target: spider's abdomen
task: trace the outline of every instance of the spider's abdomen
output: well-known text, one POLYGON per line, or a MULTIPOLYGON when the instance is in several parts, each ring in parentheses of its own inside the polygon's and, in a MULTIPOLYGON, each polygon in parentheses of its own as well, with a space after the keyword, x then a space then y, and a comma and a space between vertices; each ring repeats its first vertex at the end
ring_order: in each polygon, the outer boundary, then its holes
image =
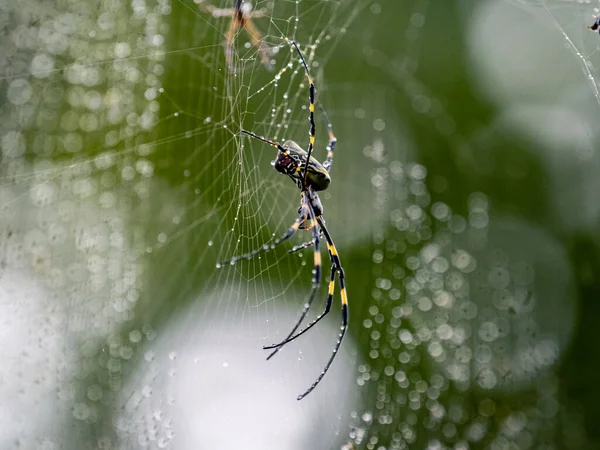
POLYGON ((308 185, 312 187, 316 191, 321 191, 327 189, 331 182, 330 176, 328 172, 315 158, 311 157, 309 162, 306 179, 308 185))

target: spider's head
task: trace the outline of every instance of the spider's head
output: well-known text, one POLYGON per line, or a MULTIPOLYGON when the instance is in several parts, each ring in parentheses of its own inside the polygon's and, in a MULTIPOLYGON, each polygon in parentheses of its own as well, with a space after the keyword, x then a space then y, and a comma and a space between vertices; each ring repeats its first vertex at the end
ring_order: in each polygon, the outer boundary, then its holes
POLYGON ((276 170, 281 173, 289 176, 293 178, 297 178, 302 167, 306 160, 306 152, 293 141, 289 140, 282 145, 284 151, 279 150, 276 159, 273 164, 276 170))
POLYGON ((283 174, 291 176, 295 174, 298 163, 296 159, 287 151, 285 152, 279 151, 273 165, 277 171, 283 174))

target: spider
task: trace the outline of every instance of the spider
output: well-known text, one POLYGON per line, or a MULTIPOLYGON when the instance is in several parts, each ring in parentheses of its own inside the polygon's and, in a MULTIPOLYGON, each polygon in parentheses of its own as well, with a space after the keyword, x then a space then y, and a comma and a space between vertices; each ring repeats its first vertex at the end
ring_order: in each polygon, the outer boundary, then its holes
POLYGON ((244 28, 248 33, 253 44, 257 49, 260 54, 262 63, 268 70, 272 70, 271 60, 272 52, 268 45, 263 41, 261 33, 252 22, 252 18, 259 18, 267 16, 267 10, 263 8, 259 10, 253 11, 250 3, 243 0, 235 0, 234 8, 217 8, 213 5, 205 3, 205 0, 194 0, 204 11, 212 14, 214 18, 223 17, 231 17, 231 21, 228 29, 225 35, 225 51, 226 63, 230 72, 236 71, 233 61, 234 51, 233 46, 236 33, 240 28, 244 28))
POLYGON ((326 226, 323 214, 323 207, 317 192, 327 189, 331 181, 330 172, 337 140, 333 133, 331 124, 324 110, 320 107, 328 130, 329 138, 326 161, 322 164, 311 156, 314 147, 316 126, 314 118, 315 104, 315 86, 305 59, 297 43, 286 39, 290 45, 294 47, 304 68, 309 84, 309 120, 310 124, 308 150, 306 151, 293 141, 287 140, 281 145, 246 130, 240 130, 246 135, 277 148, 278 151, 274 166, 277 171, 290 177, 300 190, 301 203, 297 218, 285 234, 271 243, 248 253, 218 263, 217 268, 229 264, 233 265, 240 260, 249 260, 259 254, 272 249, 290 238, 300 229, 311 230, 313 239, 289 250, 290 254, 313 245, 314 265, 312 280, 312 290, 298 319, 285 339, 278 343, 262 347, 273 351, 267 356, 267 360, 273 356, 285 345, 308 331, 330 312, 334 294, 336 273, 339 279, 341 303, 341 327, 331 355, 322 371, 311 386, 303 393, 297 396, 298 401, 313 391, 326 374, 337 354, 348 326, 348 304, 344 272, 336 247, 326 226), (323 237, 325 240, 331 264, 329 287, 324 311, 302 329, 296 332, 304 320, 317 293, 321 280, 321 263, 320 242, 323 237))

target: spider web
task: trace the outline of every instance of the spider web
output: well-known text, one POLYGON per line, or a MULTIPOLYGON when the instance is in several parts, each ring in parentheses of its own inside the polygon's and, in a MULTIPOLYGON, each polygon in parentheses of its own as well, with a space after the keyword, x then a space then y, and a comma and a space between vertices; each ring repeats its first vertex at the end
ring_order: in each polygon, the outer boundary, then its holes
MULTIPOLYGON (((227 68, 223 43, 230 18, 213 16, 191 0, 99 1, 95 2, 0 3, 2 23, 9 36, 1 59, 0 286, 4 370, 0 370, 0 440, 24 447, 59 448, 75 442, 97 448, 337 448, 351 442, 362 448, 529 448, 541 442, 566 442, 571 449, 594 445, 585 433, 580 405, 566 401, 555 369, 572 339, 575 310, 572 269, 556 234, 595 227, 598 216, 594 144, 598 103, 598 35, 585 29, 600 4, 554 0, 485 2, 257 1, 252 7, 267 14, 252 20, 272 52, 273 72, 266 69, 248 34, 240 29, 234 43, 234 73, 227 68), (321 194, 327 222, 348 273, 351 329, 332 368, 315 392, 299 403, 294 399, 316 379, 333 347, 339 324, 337 300, 330 317, 267 363, 261 347, 286 337, 311 289, 312 249, 288 256, 285 249, 311 238, 310 232, 299 233, 287 246, 218 270, 214 262, 258 248, 283 233, 297 217, 298 189, 270 167, 274 149, 239 135, 241 127, 274 140, 294 139, 303 148, 308 144, 307 77, 285 38, 296 39, 307 59, 317 87, 317 98, 327 111, 338 139, 331 188, 321 194), (464 113, 440 93, 453 78, 452 53, 430 47, 428 36, 451 15, 466 33, 448 31, 465 51, 478 95, 497 107, 490 123, 468 130, 457 122, 464 113), (492 184, 504 170, 520 195, 529 161, 508 151, 494 153, 496 141, 509 128, 532 148, 541 148, 550 188, 550 206, 544 209, 528 203, 504 206, 492 184), (540 214, 539 221, 523 213, 527 207, 540 214)), ((323 161, 327 142, 324 123, 317 114, 316 158, 323 161)), ((313 308, 320 313, 324 285, 313 308)))

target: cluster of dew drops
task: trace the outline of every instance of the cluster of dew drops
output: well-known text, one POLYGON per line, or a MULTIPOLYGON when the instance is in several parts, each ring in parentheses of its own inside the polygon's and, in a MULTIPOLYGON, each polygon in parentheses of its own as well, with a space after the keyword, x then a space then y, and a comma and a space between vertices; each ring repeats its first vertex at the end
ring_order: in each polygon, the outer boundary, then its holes
MULTIPOLYGON (((170 1, 156 0, 151 2, 60 2, 52 12, 35 4, 1 2, 0 14, 11 19, 7 40, 0 42, 2 73, 9 75, 3 84, 6 102, 0 110, 0 138, 3 161, 0 174, 5 183, 0 188, 1 214, 9 223, 7 230, 0 228, 3 270, 31 269, 42 278, 50 291, 53 304, 47 315, 48 323, 54 323, 65 312, 69 314, 68 327, 60 332, 69 333, 69 343, 79 342, 77 357, 64 359, 75 367, 61 367, 60 380, 68 382, 73 371, 76 384, 84 389, 61 389, 61 399, 71 403, 72 417, 81 423, 97 424, 123 388, 127 365, 141 349, 143 339, 152 340, 156 333, 146 326, 131 330, 123 339, 113 328, 132 319, 137 302, 141 296, 143 267, 138 258, 149 248, 142 239, 132 238, 126 225, 132 205, 142 204, 150 196, 149 180, 154 176, 154 165, 148 157, 153 147, 144 143, 143 135, 152 129, 158 120, 164 53, 165 16, 170 13, 170 1), (91 148, 97 150, 92 156, 86 151, 91 148)), ((136 434, 160 448, 167 446, 172 434, 163 413, 158 411, 144 426, 122 415, 116 433, 123 438, 136 434)), ((113 448, 116 444, 114 436, 99 436, 98 448, 113 448)), ((142 396, 151 396, 149 384, 140 390, 142 396)), ((151 363, 153 356, 145 353, 144 359, 151 363)))
MULTIPOLYGON (((446 203, 432 201, 426 182, 427 171, 422 165, 378 158, 376 147, 367 152, 382 164, 372 170, 373 208, 384 211, 389 220, 373 232, 374 249, 372 254, 374 282, 367 316, 362 319, 363 334, 369 346, 366 361, 358 366, 357 384, 374 390, 373 400, 365 410, 351 412, 354 425, 350 434, 352 441, 369 449, 401 449, 421 441, 429 448, 446 448, 465 449, 484 439, 501 444, 543 427, 542 417, 549 412, 541 410, 535 419, 526 419, 524 410, 516 407, 503 417, 499 431, 489 436, 489 430, 499 405, 492 398, 481 395, 475 409, 462 395, 472 387, 491 391, 501 385, 501 374, 493 363, 511 357, 501 340, 509 338, 503 317, 510 313, 506 302, 526 308, 533 278, 533 267, 522 262, 512 266, 515 272, 510 274, 504 268, 507 255, 500 251, 488 251, 486 264, 480 263, 474 255, 486 248, 489 229, 489 203, 485 195, 476 192, 468 198, 468 217, 455 214, 446 203), (492 294, 492 305, 483 309, 471 299, 474 286, 484 285, 492 294), (512 276, 518 284, 510 294, 508 282, 512 276), (474 333, 479 345, 470 345, 474 333), (432 362, 440 364, 424 370, 432 362)), ((550 367, 555 361, 556 350, 544 343, 523 341, 523 346, 531 346, 538 352, 540 368, 550 367)), ((555 403, 550 392, 541 396, 551 405, 555 403)))

